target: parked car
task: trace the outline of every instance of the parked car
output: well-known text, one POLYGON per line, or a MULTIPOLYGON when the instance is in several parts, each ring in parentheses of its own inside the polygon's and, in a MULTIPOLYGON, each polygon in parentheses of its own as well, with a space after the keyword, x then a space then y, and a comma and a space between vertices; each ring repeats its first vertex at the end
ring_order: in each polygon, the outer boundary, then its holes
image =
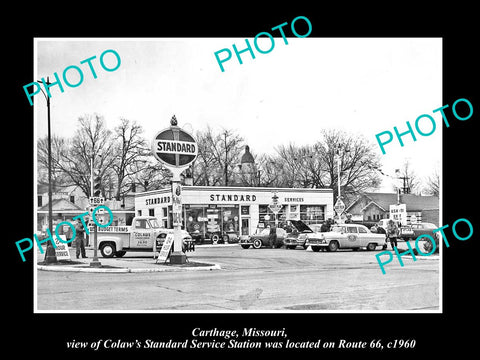
MULTIPOLYGON (((251 246, 257 250, 263 246, 270 246, 270 228, 257 228, 254 234, 250 236, 245 235, 241 236, 239 242, 242 248, 247 249, 251 246)), ((276 228, 277 239, 274 247, 278 248, 282 246, 283 242, 286 237, 287 233, 284 229, 280 228, 276 228)))
POLYGON ((376 225, 379 227, 383 228, 385 230, 387 229, 388 223, 390 219, 380 219, 377 223, 376 225))
POLYGON ((386 247, 386 237, 384 234, 372 233, 365 225, 349 224, 333 225, 330 232, 316 233, 309 234, 306 241, 306 245, 311 247, 313 251, 317 252, 323 249, 330 251, 347 248, 357 250, 364 247, 368 250, 371 251, 375 250, 377 246, 381 246, 384 250, 386 247))
POLYGON ((438 236, 438 231, 436 234, 432 231, 438 228, 435 224, 431 223, 421 222, 423 223, 418 223, 410 225, 413 232, 413 239, 415 239, 419 236, 425 234, 427 234, 435 238, 438 236))
MULTIPOLYGON (((310 234, 314 232, 311 227, 299 220, 289 220, 293 228, 291 232, 289 232, 284 240, 284 244, 287 249, 294 249, 298 246, 302 246, 306 250, 305 242, 307 238, 307 234, 310 234)), ((313 225, 311 226, 320 232, 320 228, 313 225)))
POLYGON ((411 225, 401 225, 403 226, 399 227, 399 238, 405 241, 411 240, 416 238, 413 230, 411 225))

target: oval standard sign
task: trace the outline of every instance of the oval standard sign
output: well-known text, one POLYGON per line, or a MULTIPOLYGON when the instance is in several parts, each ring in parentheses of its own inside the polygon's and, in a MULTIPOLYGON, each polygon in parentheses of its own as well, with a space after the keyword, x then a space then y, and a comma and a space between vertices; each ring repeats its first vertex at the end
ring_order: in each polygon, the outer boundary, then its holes
POLYGON ((191 164, 196 159, 198 152, 196 141, 193 136, 184 130, 176 126, 171 126, 171 127, 163 130, 156 134, 152 142, 152 152, 157 159, 168 167, 185 167, 191 164))

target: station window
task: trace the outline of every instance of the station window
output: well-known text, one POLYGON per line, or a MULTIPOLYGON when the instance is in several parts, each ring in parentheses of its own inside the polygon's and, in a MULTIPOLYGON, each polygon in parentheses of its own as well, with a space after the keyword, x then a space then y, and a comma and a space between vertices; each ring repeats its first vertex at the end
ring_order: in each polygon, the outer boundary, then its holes
POLYGON ((313 224, 322 223, 325 219, 325 206, 323 205, 300 205, 300 220, 301 220, 307 224, 313 224))
MULTIPOLYGON (((269 205, 259 205, 259 222, 264 224, 265 228, 268 225, 273 226, 275 223, 275 216, 274 214, 269 207, 269 205)), ((286 213, 287 205, 283 205, 277 216, 278 222, 278 227, 282 227, 286 226, 286 213)))
POLYGON ((152 208, 150 209, 149 210, 149 216, 154 216, 154 209, 152 208))

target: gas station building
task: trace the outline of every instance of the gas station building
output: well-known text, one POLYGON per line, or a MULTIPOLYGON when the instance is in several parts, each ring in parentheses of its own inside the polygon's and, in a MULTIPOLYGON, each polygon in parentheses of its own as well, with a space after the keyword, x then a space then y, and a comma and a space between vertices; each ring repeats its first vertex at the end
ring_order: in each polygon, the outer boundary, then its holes
MULTIPOLYGON (((273 202, 272 198, 276 195, 281 208, 277 216, 278 226, 283 226, 287 220, 301 220, 307 224, 323 223, 327 218, 333 218, 334 213, 333 204, 333 189, 276 188, 256 187, 183 186, 181 195, 182 209, 182 227, 190 233, 196 232, 205 236, 208 233, 233 233, 237 235, 250 235, 254 233, 257 227, 264 227, 275 224, 275 216, 269 206, 273 202)), ((135 216, 155 216, 165 228, 172 228, 172 191, 170 187, 162 189, 135 194, 135 216)))

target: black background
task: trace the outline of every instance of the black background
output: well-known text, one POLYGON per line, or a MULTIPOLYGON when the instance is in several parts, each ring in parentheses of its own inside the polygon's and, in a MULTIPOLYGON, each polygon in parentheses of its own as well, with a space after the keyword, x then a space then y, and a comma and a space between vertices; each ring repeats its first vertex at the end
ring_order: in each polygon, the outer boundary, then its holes
MULTIPOLYGON (((162 3, 140 4, 112 3, 102 10, 97 4, 81 3, 56 5, 51 3, 10 11, 11 21, 2 24, 5 47, 3 53, 3 74, 8 80, 3 85, 4 134, 8 137, 3 142, 5 178, 3 189, 7 196, 3 221, 4 235, 2 248, 6 261, 3 273, 5 279, 3 327, 8 331, 2 337, 2 350, 26 351, 33 350, 32 356, 53 357, 81 355, 90 357, 101 352, 66 350, 66 341, 92 341, 109 338, 122 340, 169 339, 183 340, 190 337, 193 327, 228 329, 248 327, 267 328, 285 328, 291 340, 314 340, 337 341, 341 338, 354 341, 380 339, 384 342, 397 338, 416 339, 415 350, 383 352, 332 350, 302 351, 298 354, 327 358, 343 353, 349 356, 357 356, 365 353, 385 357, 394 355, 409 356, 413 354, 440 355, 452 350, 465 354, 476 347, 476 304, 478 235, 480 231, 477 213, 472 210, 478 199, 477 188, 478 148, 476 127, 479 117, 478 37, 474 36, 474 30, 478 30, 478 19, 474 19, 475 8, 457 2, 424 9, 407 3, 396 3, 390 7, 369 7, 359 3, 354 8, 342 2, 338 8, 328 7, 319 2, 304 7, 287 3, 273 3, 260 10, 259 6, 241 3, 222 3, 216 6, 182 4, 181 9, 171 8, 162 3), (444 250, 443 275, 443 314, 361 314, 339 313, 315 314, 89 314, 33 314, 33 257, 30 251, 26 262, 22 263, 14 242, 33 235, 33 190, 36 185, 33 176, 33 113, 23 91, 23 85, 33 81, 33 37, 235 37, 248 38, 301 15, 311 20, 313 30, 310 37, 443 37, 443 104, 451 105, 445 112, 450 120, 450 128, 443 127, 443 224, 451 224, 459 218, 469 218, 475 229, 473 237, 466 241, 450 240, 450 248, 444 250), (467 98, 473 104, 474 114, 468 121, 457 121, 452 115, 451 106, 457 98, 467 98)), ((150 350, 147 355, 157 357, 178 354, 165 350, 150 350)), ((134 351, 108 351, 110 357, 134 351)), ((249 356, 254 350, 241 350, 240 355, 249 356)), ((216 351, 219 355, 228 356, 226 351, 216 351)), ((199 356, 207 351, 194 351, 199 356)), ((288 354, 294 350, 281 350, 288 354)))

